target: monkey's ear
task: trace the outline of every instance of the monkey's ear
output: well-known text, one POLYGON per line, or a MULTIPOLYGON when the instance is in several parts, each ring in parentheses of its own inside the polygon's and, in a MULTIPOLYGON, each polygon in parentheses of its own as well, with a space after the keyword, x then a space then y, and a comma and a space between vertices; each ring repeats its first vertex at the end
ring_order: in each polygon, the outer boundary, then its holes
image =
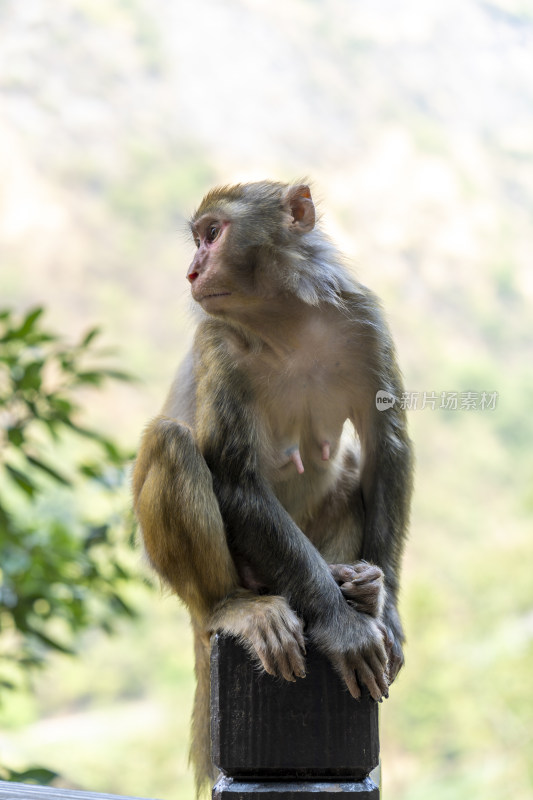
POLYGON ((303 184, 289 187, 286 193, 285 200, 285 204, 289 213, 292 218, 290 223, 289 228, 300 233, 305 233, 313 229, 315 222, 315 209, 309 186, 303 184))

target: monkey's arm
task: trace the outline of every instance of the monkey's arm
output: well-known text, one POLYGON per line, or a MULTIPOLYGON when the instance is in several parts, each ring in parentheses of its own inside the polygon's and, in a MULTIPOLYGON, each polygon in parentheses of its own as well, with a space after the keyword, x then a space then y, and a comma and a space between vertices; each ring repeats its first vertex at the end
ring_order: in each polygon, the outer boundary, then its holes
MULTIPOLYGON (((366 433, 362 434, 363 454, 361 485, 365 518, 361 557, 382 569, 384 574, 385 598, 382 614, 386 642, 389 655, 389 681, 393 681, 403 663, 402 645, 404 636, 397 607, 402 552, 407 530, 412 486, 413 458, 411 445, 406 428, 405 412, 396 406, 384 411, 373 410, 373 420, 366 433)), ((397 384, 394 394, 399 398, 402 392, 397 384)))
POLYGON ((257 460, 261 437, 257 430, 257 424, 252 412, 239 403, 238 414, 232 420, 226 402, 226 409, 215 430, 206 441, 200 440, 200 447, 213 477, 213 487, 224 521, 229 548, 234 558, 248 564, 272 592, 284 595, 292 607, 308 621, 323 612, 324 606, 333 609, 342 603, 342 596, 323 558, 287 513, 261 475, 257 460))

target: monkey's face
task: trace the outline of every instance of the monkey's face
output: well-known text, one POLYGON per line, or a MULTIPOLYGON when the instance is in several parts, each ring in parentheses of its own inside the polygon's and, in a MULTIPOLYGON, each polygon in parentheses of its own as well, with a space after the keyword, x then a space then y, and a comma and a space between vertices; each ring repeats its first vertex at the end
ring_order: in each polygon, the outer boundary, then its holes
POLYGON ((193 299, 197 302, 207 311, 213 313, 219 308, 224 307, 224 303, 230 298, 235 288, 229 279, 228 270, 224 268, 224 247, 230 224, 229 220, 218 218, 210 214, 200 217, 191 227, 197 250, 186 276, 191 284, 191 291, 193 299))
POLYGON ((224 215, 208 212, 193 222, 191 229, 197 250, 187 273, 193 299, 208 313, 213 315, 238 316, 238 311, 256 304, 258 299, 255 288, 253 248, 244 247, 237 239, 234 221, 224 215))
POLYGON ((280 305, 286 310, 286 295, 295 295, 306 256, 302 249, 303 235, 312 230, 315 222, 315 212, 309 188, 305 183, 294 186, 266 182, 211 190, 205 198, 191 221, 191 230, 197 250, 187 274, 193 298, 207 313, 244 322, 253 314, 273 315, 280 305))

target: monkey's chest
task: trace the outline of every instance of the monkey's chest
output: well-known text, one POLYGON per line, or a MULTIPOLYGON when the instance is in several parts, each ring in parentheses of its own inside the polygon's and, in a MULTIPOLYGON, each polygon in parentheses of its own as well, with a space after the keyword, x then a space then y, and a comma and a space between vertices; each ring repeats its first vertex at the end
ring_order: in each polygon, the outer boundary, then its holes
POLYGON ((323 473, 328 471, 334 463, 337 456, 344 423, 349 416, 350 410, 347 393, 338 378, 327 364, 312 364, 308 370, 286 371, 269 375, 263 386, 262 400, 257 409, 265 424, 266 438, 265 456, 277 481, 306 473, 323 473))

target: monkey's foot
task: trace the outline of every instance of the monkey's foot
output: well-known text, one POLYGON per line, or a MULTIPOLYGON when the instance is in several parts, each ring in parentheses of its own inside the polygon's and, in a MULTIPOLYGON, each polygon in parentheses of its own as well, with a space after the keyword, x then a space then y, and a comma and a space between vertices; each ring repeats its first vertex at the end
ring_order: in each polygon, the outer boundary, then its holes
POLYGON ((302 621, 289 606, 283 597, 267 595, 260 596, 249 593, 231 598, 216 614, 213 621, 215 629, 222 630, 238 637, 248 650, 252 657, 267 673, 294 682, 297 677, 305 677, 305 647, 302 621))

